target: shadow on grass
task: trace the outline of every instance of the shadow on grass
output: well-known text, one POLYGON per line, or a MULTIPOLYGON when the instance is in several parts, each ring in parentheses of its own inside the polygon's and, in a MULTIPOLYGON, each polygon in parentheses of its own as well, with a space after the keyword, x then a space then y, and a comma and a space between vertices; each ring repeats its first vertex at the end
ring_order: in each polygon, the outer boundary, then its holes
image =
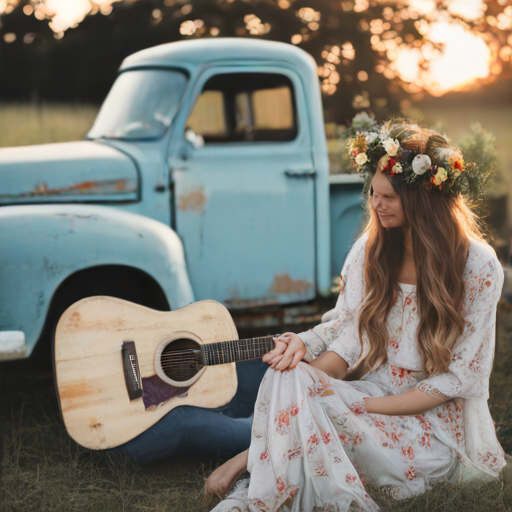
MULTIPOLYGON (((202 491, 204 478, 212 469, 210 463, 193 460, 181 460, 140 467, 125 459, 112 458, 108 453, 91 451, 80 447, 69 438, 60 417, 51 372, 37 368, 37 361, 0 364, 0 415, 1 469, 0 512, 49 511, 99 511, 202 512, 210 510, 217 501, 204 498, 202 491)), ((512 510, 512 462, 509 457, 509 463, 500 480, 483 485, 460 487, 445 484, 436 486, 425 494, 416 498, 398 502, 377 490, 369 491, 384 511, 402 512, 425 511, 460 512, 503 512, 512 510)), ((502 304, 498 318, 500 327, 497 342, 495 364, 491 381, 490 407, 497 426, 498 436, 506 452, 512 453, 512 307, 502 304)))

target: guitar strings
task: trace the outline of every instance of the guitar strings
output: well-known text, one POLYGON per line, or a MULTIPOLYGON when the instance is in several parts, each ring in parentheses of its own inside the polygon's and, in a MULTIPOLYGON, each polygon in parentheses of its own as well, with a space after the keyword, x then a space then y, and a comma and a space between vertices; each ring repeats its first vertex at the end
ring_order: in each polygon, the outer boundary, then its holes
POLYGON ((269 352, 273 347, 274 336, 268 336, 266 337, 245 339, 243 340, 234 340, 201 345, 196 349, 188 349, 172 350, 165 352, 161 355, 161 365, 162 369, 167 370, 174 368, 176 376, 187 377, 180 365, 198 363, 203 366, 199 356, 206 355, 207 360, 206 365, 213 359, 213 364, 223 364, 232 362, 236 360, 243 360, 245 356, 253 357, 262 350, 269 352))
POLYGON ((161 355, 161 359, 166 359, 180 357, 188 357, 201 354, 229 353, 250 352, 254 352, 262 350, 268 350, 271 348, 263 346, 259 346, 261 347, 256 347, 249 350, 242 348, 234 348, 232 347, 224 349, 218 350, 199 351, 179 352, 168 352, 161 355))
MULTIPOLYGON (((197 357, 193 356, 182 356, 174 357, 172 356, 162 357, 161 360, 162 363, 177 363, 182 362, 193 361, 201 359, 200 354, 198 354, 197 357)), ((236 356, 242 357, 245 355, 250 355, 252 354, 244 354, 236 352, 230 351, 225 351, 218 353, 210 353, 205 355, 208 357, 235 357, 239 358, 236 356)), ((258 357, 256 355, 257 351, 251 351, 254 356, 258 357)), ((261 356, 264 355, 265 351, 261 352, 261 356)))
MULTIPOLYGON (((163 362, 173 362, 188 361, 192 361, 198 358, 201 354, 199 351, 194 354, 192 350, 190 353, 186 353, 176 354, 175 353, 162 355, 160 360, 163 362)), ((223 356, 234 356, 238 355, 243 356, 242 351, 235 349, 227 349, 225 350, 212 352, 208 352, 205 354, 207 357, 212 356, 222 357, 223 356)), ((268 351, 268 347, 258 347, 255 349, 250 350, 255 356, 257 351, 258 352, 263 349, 262 355, 268 351)))
MULTIPOLYGON (((161 359, 162 365, 172 366, 174 364, 179 363, 194 362, 198 360, 200 355, 200 351, 196 351, 197 356, 191 355, 195 352, 191 350, 189 351, 181 351, 177 354, 178 351, 162 355, 161 359)), ((242 354, 240 350, 233 347, 224 350, 207 352, 205 355, 208 357, 227 358, 233 357, 237 359, 246 355, 250 355, 251 351, 255 357, 257 352, 263 348, 266 352, 269 347, 260 346, 252 349, 246 354, 242 354)))
MULTIPOLYGON (((202 352, 199 350, 189 350, 187 351, 174 351, 163 353, 161 356, 162 359, 171 358, 178 356, 185 357, 189 356, 193 354, 199 354, 202 352)), ((220 350, 216 349, 210 349, 206 351, 203 351, 203 353, 211 354, 212 353, 225 353, 247 351, 246 347, 227 347, 220 350)), ((248 350, 253 352, 258 351, 262 349, 269 350, 269 347, 264 345, 256 347, 251 348, 248 350)))
MULTIPOLYGON (((217 344, 202 345, 203 348, 206 348, 206 352, 209 353, 215 352, 220 353, 229 353, 235 351, 245 350, 254 351, 261 349, 269 349, 272 347, 268 347, 268 343, 263 343, 253 347, 239 347, 234 346, 222 347, 216 347, 217 344)), ((179 355, 187 356, 194 353, 199 353, 202 351, 199 349, 187 349, 183 350, 173 350, 166 352, 162 353, 161 359, 163 359, 179 355)))

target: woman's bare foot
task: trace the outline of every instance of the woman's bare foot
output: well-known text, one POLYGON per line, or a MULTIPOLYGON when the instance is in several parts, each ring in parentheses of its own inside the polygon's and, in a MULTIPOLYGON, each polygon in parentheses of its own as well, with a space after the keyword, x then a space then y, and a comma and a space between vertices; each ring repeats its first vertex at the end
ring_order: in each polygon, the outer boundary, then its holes
POLYGON ((204 490, 205 494, 214 494, 221 498, 223 498, 231 489, 239 476, 246 471, 248 459, 248 450, 245 450, 226 462, 214 471, 205 481, 204 490))

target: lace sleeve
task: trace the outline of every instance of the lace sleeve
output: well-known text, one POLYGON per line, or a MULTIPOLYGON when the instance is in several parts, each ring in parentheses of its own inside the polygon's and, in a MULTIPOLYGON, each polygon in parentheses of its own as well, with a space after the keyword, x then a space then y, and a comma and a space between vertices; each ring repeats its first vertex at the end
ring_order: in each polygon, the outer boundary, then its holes
POLYGON ((443 398, 449 398, 448 396, 442 393, 430 383, 423 381, 417 385, 417 389, 423 392, 436 397, 443 398))
POLYGON ((357 320, 359 311, 364 298, 365 285, 364 280, 364 253, 366 237, 361 237, 354 245, 347 257, 342 272, 342 277, 340 285, 340 292, 335 309, 327 314, 333 319, 320 324, 310 330, 299 334, 308 349, 308 353, 304 359, 310 361, 325 351, 330 350, 335 352, 346 361, 350 368, 359 360, 361 349, 357 329, 357 320))
POLYGON ((495 256, 490 258, 479 255, 476 261, 472 262, 465 280, 466 289, 463 309, 465 320, 464 332, 457 341, 452 350, 452 357, 448 372, 431 377, 420 382, 416 388, 426 392, 439 393, 447 397, 478 398, 487 399, 490 373, 494 356, 496 312, 496 307, 500 297, 503 284, 503 271, 499 262, 495 256))

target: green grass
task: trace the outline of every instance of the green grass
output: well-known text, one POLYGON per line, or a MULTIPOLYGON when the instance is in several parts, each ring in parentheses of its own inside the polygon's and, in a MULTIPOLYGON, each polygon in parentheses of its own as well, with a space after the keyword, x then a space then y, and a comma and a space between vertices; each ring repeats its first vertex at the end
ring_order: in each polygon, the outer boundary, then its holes
POLYGON ((58 142, 81 140, 92 125, 98 111, 98 107, 90 105, 44 104, 38 107, 27 104, 0 103, 0 147, 20 146, 58 142))

